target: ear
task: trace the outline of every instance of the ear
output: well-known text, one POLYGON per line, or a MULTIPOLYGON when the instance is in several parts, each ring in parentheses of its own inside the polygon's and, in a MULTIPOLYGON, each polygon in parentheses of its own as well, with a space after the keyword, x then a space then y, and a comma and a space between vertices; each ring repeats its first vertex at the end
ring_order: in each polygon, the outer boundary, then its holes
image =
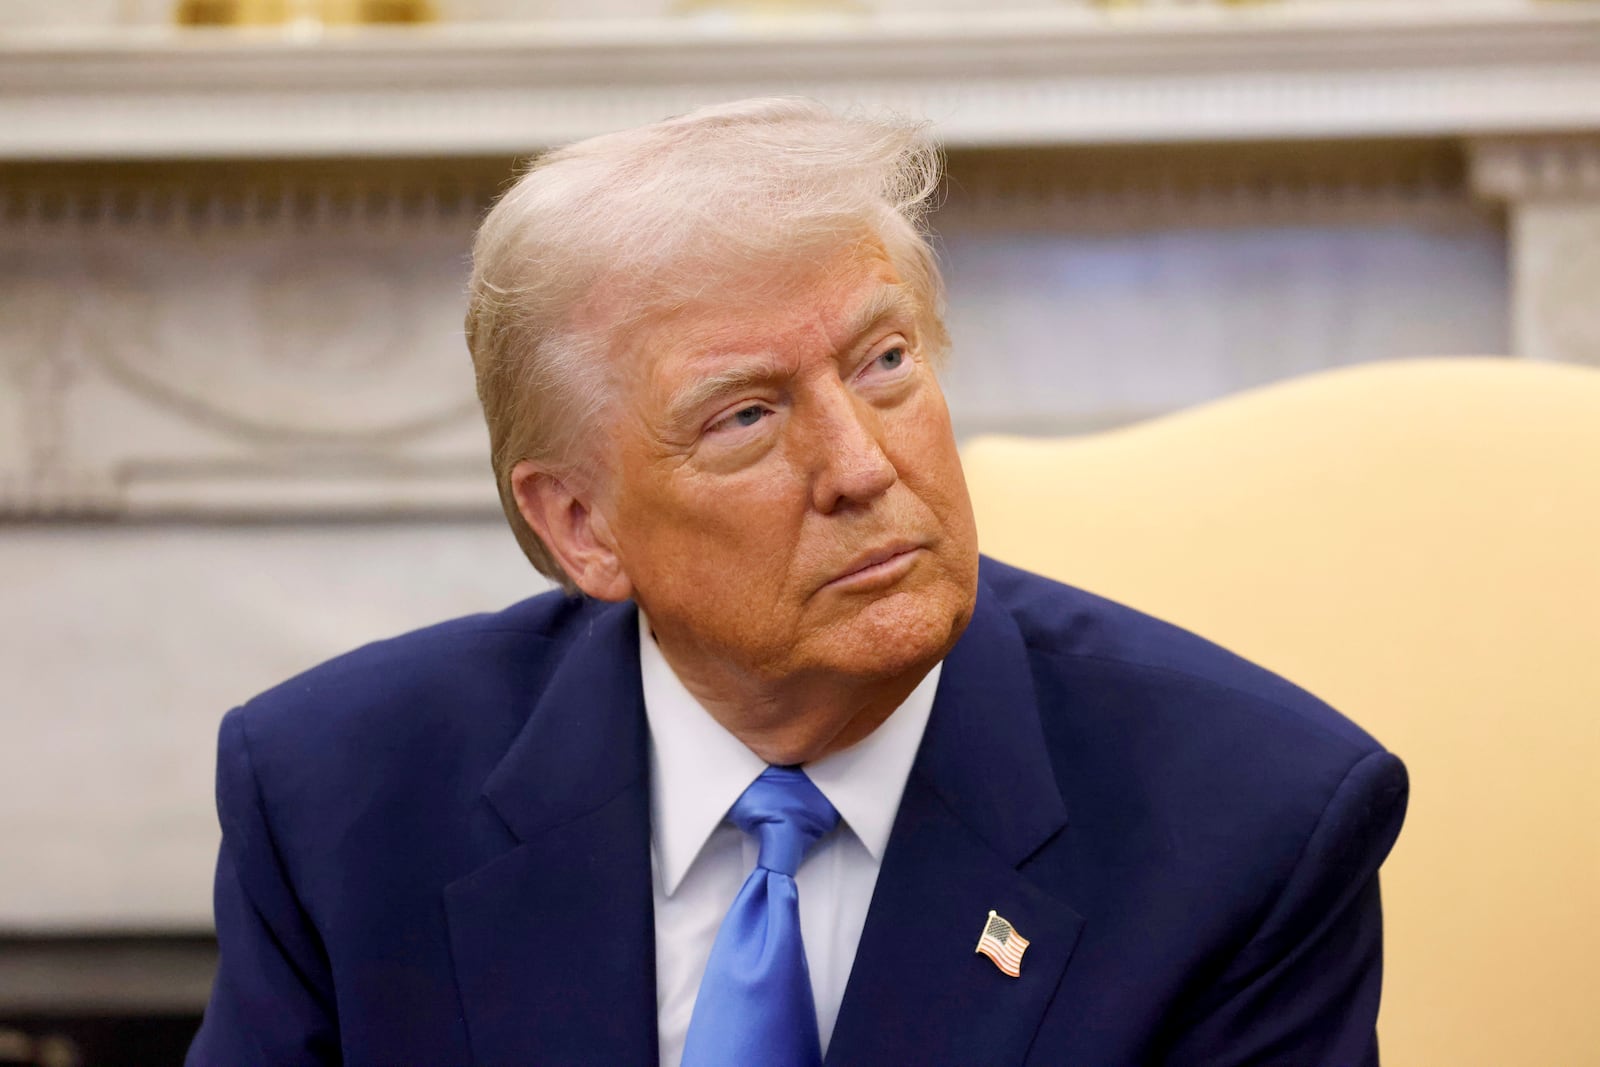
POLYGON ((560 478, 525 460, 513 467, 511 483, 520 513, 578 587, 588 596, 617 602, 632 596, 632 584, 623 570, 608 523, 603 514, 594 507, 593 492, 573 478, 560 478))

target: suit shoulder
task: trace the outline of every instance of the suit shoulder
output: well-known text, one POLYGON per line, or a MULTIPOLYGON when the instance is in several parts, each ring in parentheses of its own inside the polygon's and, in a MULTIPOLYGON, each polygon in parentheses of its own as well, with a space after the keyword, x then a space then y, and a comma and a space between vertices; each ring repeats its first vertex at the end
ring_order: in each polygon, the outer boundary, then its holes
POLYGON ((1082 835, 1113 869, 1149 871, 1156 885, 1229 886, 1210 905, 1230 917, 1217 928, 1252 930, 1300 864, 1320 827, 1344 841, 1365 841, 1371 867, 1388 852, 1403 816, 1407 784, 1404 766, 1354 723, 1310 693, 1192 633, 1111 601, 1001 564, 985 565, 984 583, 1018 628, 1027 651, 1044 743, 1063 799, 1082 835))
MULTIPOLYGON (((983 580, 1013 617, 1034 660, 1046 662, 1054 674, 1114 689, 1153 708, 1173 707, 1223 713, 1226 718, 1245 718, 1262 730, 1305 734, 1308 740, 1318 736, 1352 760, 1381 749, 1377 742, 1357 725, 1302 688, 1196 634, 1106 598, 994 561, 984 560, 983 580)), ((1195 726, 1215 726, 1214 718, 1196 717, 1195 726)))

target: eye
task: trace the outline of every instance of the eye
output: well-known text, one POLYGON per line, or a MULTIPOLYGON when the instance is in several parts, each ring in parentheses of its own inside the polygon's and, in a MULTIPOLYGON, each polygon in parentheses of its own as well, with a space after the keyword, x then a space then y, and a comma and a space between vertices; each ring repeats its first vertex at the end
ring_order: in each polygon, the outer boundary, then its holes
POLYGON ((885 379, 900 380, 911 363, 911 347, 902 341, 880 351, 866 366, 860 374, 864 380, 885 379))
POLYGON ((750 427, 755 425, 772 413, 771 409, 761 404, 752 404, 736 410, 712 423, 708 428, 709 433, 750 427))

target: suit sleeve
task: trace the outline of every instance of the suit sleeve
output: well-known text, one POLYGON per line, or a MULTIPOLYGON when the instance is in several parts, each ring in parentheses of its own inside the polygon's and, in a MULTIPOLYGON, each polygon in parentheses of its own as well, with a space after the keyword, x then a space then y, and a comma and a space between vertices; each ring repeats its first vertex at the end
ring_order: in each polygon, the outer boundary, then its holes
POLYGON ((189 1067, 235 1067, 337 1063, 340 1057, 333 991, 328 962, 319 937, 290 885, 274 841, 251 758, 242 709, 235 709, 224 718, 219 737, 217 800, 222 836, 215 881, 214 906, 220 957, 211 997, 186 1061, 189 1067))
POLYGON ((1358 760, 1338 786, 1306 842, 1299 861, 1254 936, 1177 1027, 1163 1061, 1171 1067, 1204 1063, 1210 1067, 1270 1067, 1377 1067, 1376 1026, 1382 974, 1382 924, 1377 871, 1397 837, 1408 800, 1406 768, 1393 755, 1379 751, 1358 760))

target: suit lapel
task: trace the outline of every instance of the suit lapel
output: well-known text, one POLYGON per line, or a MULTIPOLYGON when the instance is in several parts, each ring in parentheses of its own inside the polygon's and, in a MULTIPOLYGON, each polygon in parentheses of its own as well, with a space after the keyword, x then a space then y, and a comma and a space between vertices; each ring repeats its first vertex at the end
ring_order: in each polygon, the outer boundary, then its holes
POLYGON ((934 1060, 955 1063, 1021 1063, 1075 947, 1083 920, 1071 907, 1031 884, 1017 869, 1066 825, 1067 815, 1047 756, 1025 647, 1012 619, 981 585, 974 617, 945 664, 936 701, 896 819, 827 1057, 828 1065, 934 1060), (1007 918, 1030 943, 1016 980, 974 951, 990 908, 1007 918))
POLYGON ((631 605, 580 608, 594 619, 563 659, 517 739, 485 784, 484 797, 521 843, 445 889, 444 898, 458 983, 475 1061, 481 1062, 552 1063, 591 1062, 655 1064, 657 1052, 652 878, 650 864, 647 729, 638 674, 637 621, 631 605))

